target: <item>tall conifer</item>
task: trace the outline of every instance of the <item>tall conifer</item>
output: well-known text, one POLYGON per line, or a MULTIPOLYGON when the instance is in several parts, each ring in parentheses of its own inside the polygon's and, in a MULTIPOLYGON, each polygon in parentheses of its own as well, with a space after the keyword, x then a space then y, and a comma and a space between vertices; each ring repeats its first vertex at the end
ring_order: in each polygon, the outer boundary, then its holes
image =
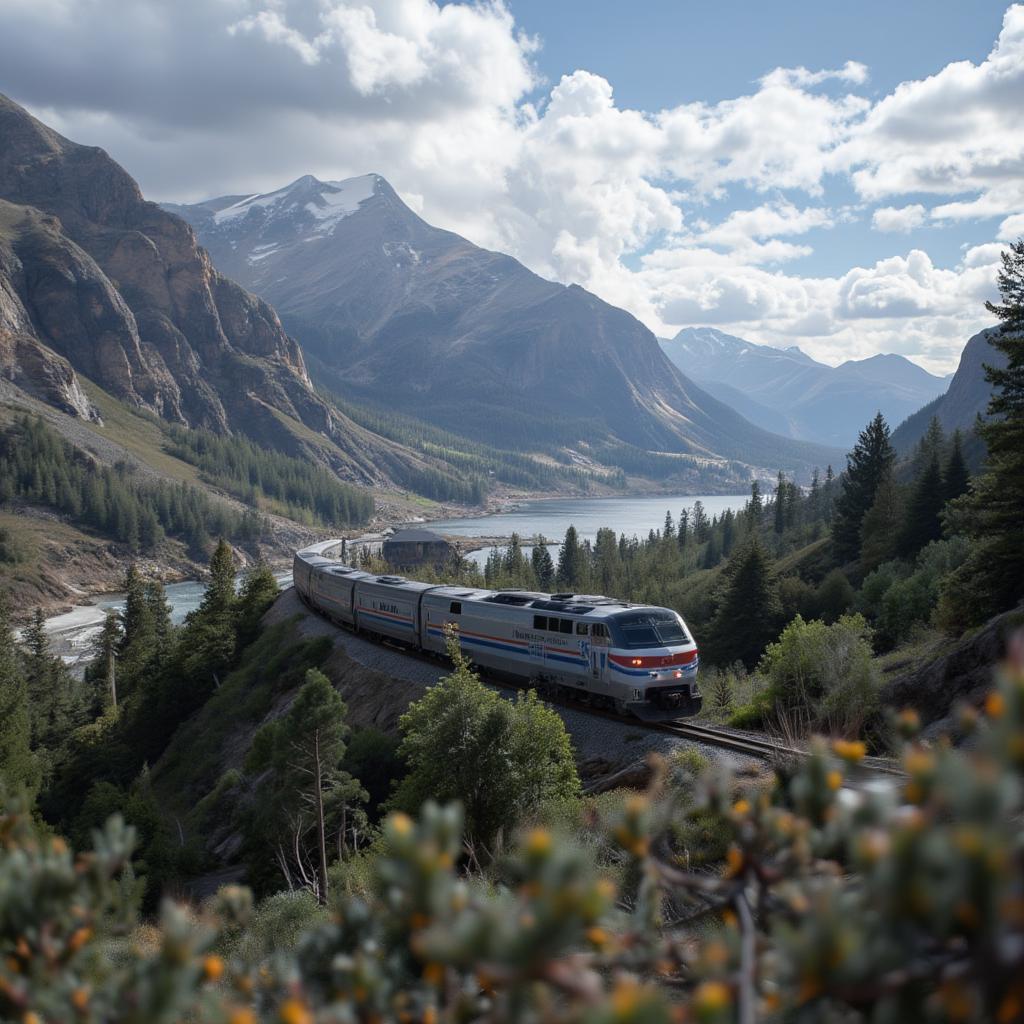
POLYGON ((848 456, 847 469, 841 480, 843 490, 837 499, 833 524, 833 537, 839 562, 844 563, 856 560, 860 553, 862 521, 875 500, 877 490, 894 463, 895 453, 890 442, 890 431, 882 414, 878 413, 861 433, 855 446, 848 456))

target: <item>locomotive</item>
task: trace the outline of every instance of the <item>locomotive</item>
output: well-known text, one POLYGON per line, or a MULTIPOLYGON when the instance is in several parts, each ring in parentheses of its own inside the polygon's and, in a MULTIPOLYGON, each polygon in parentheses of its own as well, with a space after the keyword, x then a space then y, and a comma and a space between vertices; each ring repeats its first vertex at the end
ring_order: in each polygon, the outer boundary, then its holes
POLYGON ((427 584, 391 575, 375 576, 327 556, 341 541, 327 541, 296 551, 293 568, 294 587, 305 604, 335 622, 382 642, 394 642, 423 652, 445 654, 448 635, 455 635, 464 653, 476 665, 507 680, 650 722, 695 715, 703 703, 697 682, 698 649, 683 619, 670 609, 628 603, 603 596, 563 593, 547 594, 516 590, 494 591, 454 585, 427 584))

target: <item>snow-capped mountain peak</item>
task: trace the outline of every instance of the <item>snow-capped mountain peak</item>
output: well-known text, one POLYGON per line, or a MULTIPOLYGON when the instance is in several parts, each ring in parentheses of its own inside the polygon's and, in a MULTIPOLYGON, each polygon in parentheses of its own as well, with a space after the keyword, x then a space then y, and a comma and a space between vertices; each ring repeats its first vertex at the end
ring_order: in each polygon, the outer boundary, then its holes
POLYGON ((312 220, 310 227, 315 235, 329 234, 340 220, 356 212, 362 204, 376 193, 380 177, 374 173, 337 181, 321 181, 311 175, 305 175, 281 189, 271 192, 246 196, 214 212, 213 221, 217 227, 235 226, 244 219, 250 218, 265 225, 284 217, 289 219, 312 220))

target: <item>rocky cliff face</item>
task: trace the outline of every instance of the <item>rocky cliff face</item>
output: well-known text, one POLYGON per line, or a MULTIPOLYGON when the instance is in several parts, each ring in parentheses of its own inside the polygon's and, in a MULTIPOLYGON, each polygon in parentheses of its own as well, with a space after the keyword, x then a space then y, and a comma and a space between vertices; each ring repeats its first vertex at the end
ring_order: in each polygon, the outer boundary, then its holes
POLYGON ((177 422, 219 431, 238 429, 287 449, 298 446, 295 433, 284 428, 282 415, 344 443, 345 423, 314 394, 298 344, 285 333, 272 307, 224 277, 214 267, 187 223, 144 200, 134 180, 101 150, 66 140, 0 95, 0 354, 0 374, 77 415, 91 415, 74 373, 82 373, 125 402, 177 422))
POLYGON ((971 337, 963 351, 956 371, 945 394, 924 406, 900 424, 893 434, 892 440, 899 452, 909 451, 925 434, 933 417, 938 419, 947 434, 958 428, 966 434, 973 430, 978 416, 986 416, 992 388, 985 377, 985 366, 990 365, 1001 369, 1007 367, 1006 355, 991 345, 990 340, 995 334, 995 328, 988 328, 971 337))

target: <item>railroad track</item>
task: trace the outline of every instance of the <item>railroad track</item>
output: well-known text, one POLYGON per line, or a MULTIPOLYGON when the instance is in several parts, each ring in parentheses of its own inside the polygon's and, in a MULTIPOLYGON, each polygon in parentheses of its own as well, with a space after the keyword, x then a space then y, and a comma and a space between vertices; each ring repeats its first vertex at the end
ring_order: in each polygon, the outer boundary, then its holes
MULTIPOLYGON (((809 751, 769 739, 737 734, 728 730, 687 721, 677 721, 664 723, 648 723, 655 729, 683 738, 763 759, 792 758, 801 759, 809 756, 809 751)), ((863 774, 881 774, 899 777, 905 774, 898 766, 885 758, 865 757, 858 765, 858 770, 863 774)))
MULTIPOLYGON (((808 751, 772 739, 740 734, 726 729, 685 720, 662 722, 647 722, 637 719, 627 718, 603 708, 594 707, 581 701, 563 698, 544 692, 541 699, 550 704, 593 716, 629 724, 637 728, 663 732, 685 739, 767 761, 773 761, 782 758, 803 758, 808 756, 808 751)), ((865 757, 858 767, 860 775, 883 775, 902 776, 904 772, 885 758, 865 757)), ((397 641, 382 637, 378 642, 382 646, 413 659, 436 665, 442 660, 437 655, 413 649, 397 641)), ((494 689, 505 690, 525 689, 529 687, 494 678, 485 671, 480 671, 482 680, 494 689)), ((351 627, 331 621, 339 629, 352 636, 359 636, 351 627)), ((321 614, 318 610, 305 606, 315 614, 321 614)))

